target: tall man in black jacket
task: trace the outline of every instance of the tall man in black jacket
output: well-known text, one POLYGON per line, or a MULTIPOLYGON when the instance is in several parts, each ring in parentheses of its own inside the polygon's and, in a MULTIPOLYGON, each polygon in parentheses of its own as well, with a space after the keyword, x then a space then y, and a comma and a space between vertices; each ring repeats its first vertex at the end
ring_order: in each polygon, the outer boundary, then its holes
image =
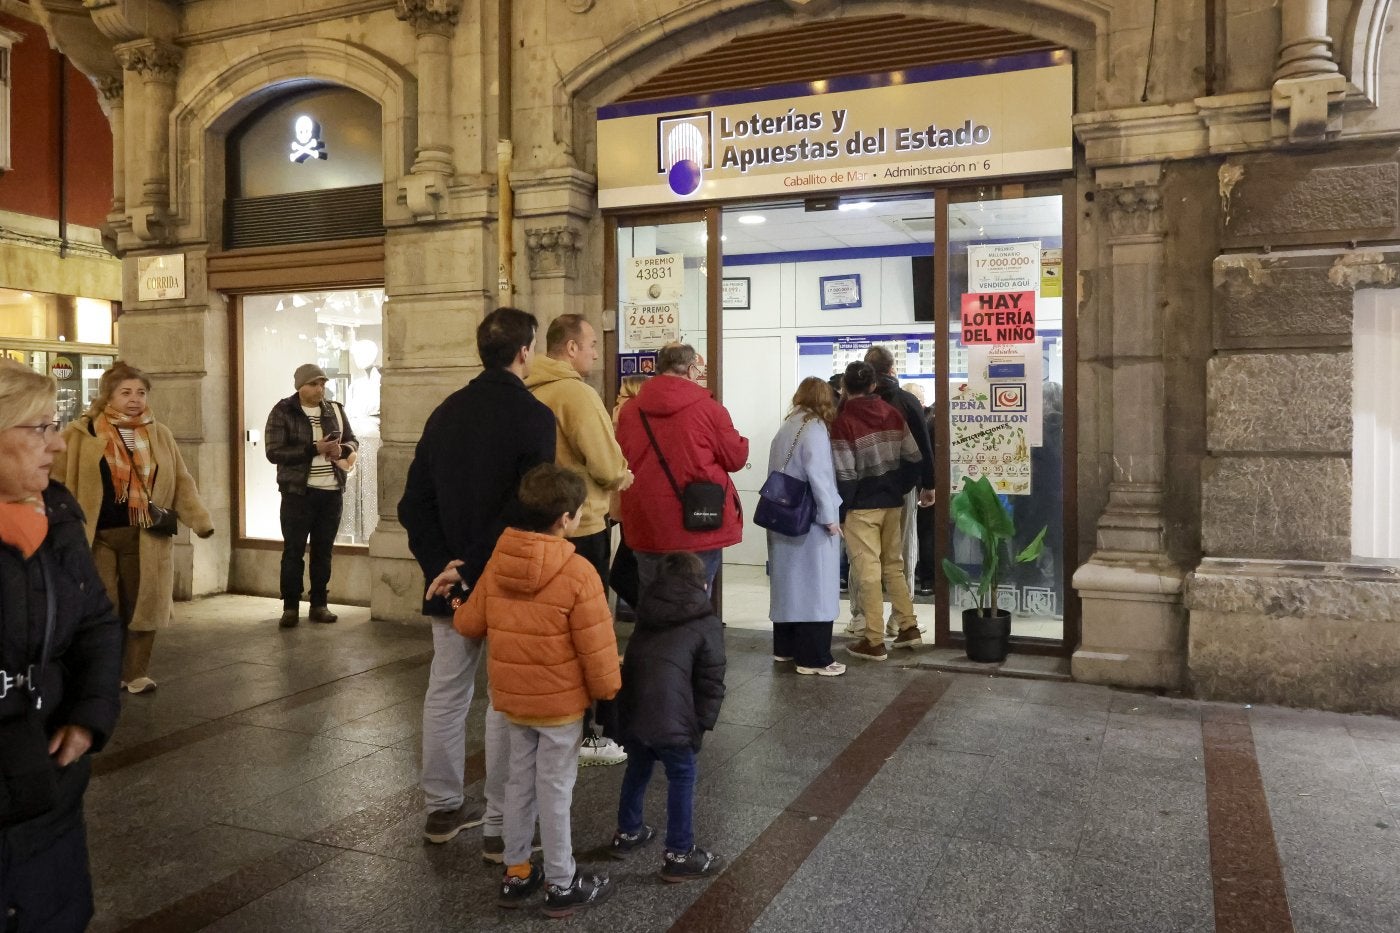
POLYGON ((445 597, 465 594, 478 580, 515 503, 519 479, 533 466, 555 460, 556 425, 554 415, 526 389, 523 378, 528 375, 537 325, 534 315, 503 306, 485 317, 477 329, 477 344, 484 372, 443 401, 428 418, 408 473, 397 516, 407 533, 409 546, 428 584, 422 611, 433 622, 434 654, 424 705, 421 783, 428 811, 424 834, 429 842, 444 843, 484 819, 483 856, 489 861, 501 861, 501 800, 508 762, 504 717, 487 707, 485 807, 464 797, 466 721, 483 643, 462 638, 452 627, 452 608, 445 597))

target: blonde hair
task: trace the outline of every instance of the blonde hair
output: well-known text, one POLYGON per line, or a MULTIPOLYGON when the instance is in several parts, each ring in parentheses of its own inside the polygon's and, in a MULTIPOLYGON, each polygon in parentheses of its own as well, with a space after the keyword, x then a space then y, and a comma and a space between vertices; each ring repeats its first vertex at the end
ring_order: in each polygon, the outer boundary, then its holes
POLYGON ((836 416, 836 405, 832 389, 827 381, 818 377, 811 376, 804 379, 799 385, 792 399, 792 408, 788 415, 801 411, 812 417, 817 418, 830 425, 836 416))
POLYGON ((0 430, 30 423, 56 405, 58 383, 54 376, 38 372, 15 360, 8 358, 0 358, 0 430))
POLYGON ((95 417, 102 413, 109 403, 112 395, 122 383, 131 380, 140 380, 149 393, 152 387, 150 378, 141 370, 134 367, 122 360, 116 360, 101 377, 98 391, 89 408, 88 413, 90 417, 95 417))
POLYGON ((644 375, 630 375, 622 378, 619 385, 617 396, 618 400, 633 398, 639 393, 643 385, 645 385, 649 377, 644 375))

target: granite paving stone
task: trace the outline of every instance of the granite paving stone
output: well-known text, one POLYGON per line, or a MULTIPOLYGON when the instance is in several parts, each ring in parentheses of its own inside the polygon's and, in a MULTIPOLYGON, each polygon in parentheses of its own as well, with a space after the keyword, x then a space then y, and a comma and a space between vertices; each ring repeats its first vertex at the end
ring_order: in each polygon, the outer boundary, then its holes
POLYGON ((360 758, 286 791, 212 815, 214 821, 298 839, 304 838, 406 787, 416 786, 419 772, 419 756, 404 750, 384 749, 360 758))
MULTIPOLYGON (((573 801, 573 847, 583 869, 607 871, 619 884, 611 903, 570 920, 567 929, 614 932, 711 929, 726 916, 753 917, 755 930, 887 930, 1007 933, 1194 933, 1213 929, 1217 891, 1246 918, 1290 911, 1302 933, 1393 931, 1400 903, 1400 725, 1389 719, 1198 701, 1080 684, 927 671, 916 662, 853 666, 842 679, 801 677, 772 659, 769 632, 730 627, 728 690, 719 726, 703 743, 695 808, 696 840, 727 858, 732 873, 681 886, 658 879, 662 841, 624 863, 607 857, 624 767, 579 769, 573 801), (1230 832, 1243 880, 1220 889, 1211 831, 1230 832), (1212 827, 1206 802, 1217 781, 1247 776, 1257 764, 1262 786, 1236 780, 1212 827), (1252 884, 1248 873, 1277 855, 1284 883, 1252 884), (911 729, 902 742, 868 727, 879 722, 911 729), (762 873, 797 852, 770 885, 762 873), (1246 828, 1230 813, 1271 817, 1246 828), (1217 765, 1207 773, 1206 728, 1217 765), (676 927, 688 910, 704 924, 676 927)), ((432 643, 426 626, 369 622, 366 610, 345 607, 340 625, 278 630, 276 599, 218 597, 176 607, 180 619, 157 647, 158 692, 124 699, 124 716, 108 753, 97 757, 86 805, 98 914, 92 930, 558 931, 537 908, 505 912, 493 905, 501 869, 481 863, 481 829, 466 830, 445 846, 425 844, 418 777, 422 695, 432 643)), ((468 794, 481 795, 485 670, 467 721, 468 794)), ((658 767, 645 806, 645 820, 665 835, 666 786, 658 767)))
POLYGON ((1126 858, 1108 860, 1080 857, 1074 864, 1069 910, 1060 929, 1066 933, 1213 933, 1215 923, 1208 857, 1183 861, 1165 861, 1149 853, 1142 861, 1126 858))
POLYGON ((425 876, 421 868, 398 861, 347 850, 337 857, 298 877, 207 927, 209 933, 237 933, 274 930, 295 930, 310 933, 336 933, 356 924, 364 916, 377 913, 385 906, 398 900, 403 889, 421 885, 425 876))
POLYGON ((918 901, 919 914, 908 928, 936 933, 974 931, 1016 931, 1020 933, 1049 933, 1061 930, 1072 906, 1070 895, 1074 861, 1065 853, 1035 851, 983 841, 952 839, 947 842, 944 853, 918 901))
POLYGON ((927 833, 885 825, 853 811, 838 821, 752 928, 756 933, 796 933, 821 929, 858 928, 864 931, 902 931, 911 915, 918 912, 918 899, 943 854, 947 840, 927 833))

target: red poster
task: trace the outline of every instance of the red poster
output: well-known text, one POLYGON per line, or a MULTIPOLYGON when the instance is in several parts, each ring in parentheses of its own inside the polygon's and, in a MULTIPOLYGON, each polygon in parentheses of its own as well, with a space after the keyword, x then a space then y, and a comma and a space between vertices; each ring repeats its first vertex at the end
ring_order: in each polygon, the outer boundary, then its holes
POLYGON ((1035 310, 1035 291, 1030 291, 964 294, 961 299, 961 340, 964 345, 989 344, 1016 344, 1033 343, 1036 339, 1035 310))

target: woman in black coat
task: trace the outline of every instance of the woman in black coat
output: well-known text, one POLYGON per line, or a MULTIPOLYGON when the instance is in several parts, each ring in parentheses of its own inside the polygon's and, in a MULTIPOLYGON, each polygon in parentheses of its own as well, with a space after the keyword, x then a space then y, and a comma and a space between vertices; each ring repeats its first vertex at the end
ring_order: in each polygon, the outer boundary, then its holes
POLYGON ((0 913, 7 931, 57 933, 83 930, 94 913, 81 801, 89 779, 89 755, 104 745, 117 721, 121 649, 121 626, 106 595, 87 544, 82 513, 66 487, 48 481, 54 454, 64 449, 55 415, 56 381, 13 361, 0 359, 0 913))
POLYGON ((714 729, 724 694, 725 658, 722 627, 710 601, 704 564, 693 553, 677 552, 662 556, 656 578, 640 595, 636 626, 627 646, 622 671, 623 686, 617 700, 622 739, 629 756, 620 796, 618 827, 612 843, 612 855, 623 859, 650 841, 656 833, 643 823, 643 803, 655 762, 662 762, 668 780, 667 829, 661 876, 668 881, 682 881, 716 871, 721 860, 694 844, 692 818, 697 755, 704 732, 714 729))

